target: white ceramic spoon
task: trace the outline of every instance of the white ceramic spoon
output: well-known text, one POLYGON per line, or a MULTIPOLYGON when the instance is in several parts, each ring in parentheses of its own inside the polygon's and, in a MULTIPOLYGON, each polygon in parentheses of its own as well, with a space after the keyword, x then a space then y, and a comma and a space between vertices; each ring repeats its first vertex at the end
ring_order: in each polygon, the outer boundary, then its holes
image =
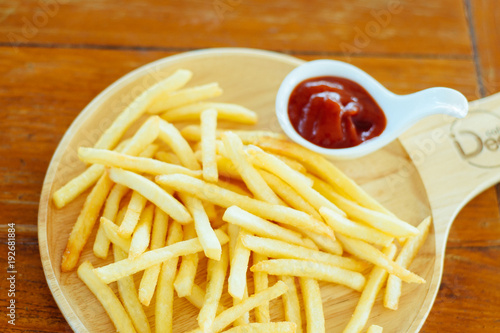
POLYGON ((314 60, 306 63, 292 70, 283 81, 276 96, 276 112, 280 125, 289 138, 301 145, 318 153, 339 159, 347 159, 360 157, 376 151, 394 140, 419 120, 430 115, 445 114, 460 118, 466 117, 468 110, 468 101, 460 92, 452 89, 439 87, 428 89, 408 95, 397 95, 388 90, 372 77, 355 66, 340 61, 330 60, 314 60), (288 104, 290 95, 296 86, 304 80, 321 76, 333 76, 345 78, 360 84, 374 98, 386 115, 387 123, 386 127, 380 136, 368 140, 357 146, 346 148, 333 149, 320 147, 305 139, 296 132, 291 123, 288 114, 288 104))

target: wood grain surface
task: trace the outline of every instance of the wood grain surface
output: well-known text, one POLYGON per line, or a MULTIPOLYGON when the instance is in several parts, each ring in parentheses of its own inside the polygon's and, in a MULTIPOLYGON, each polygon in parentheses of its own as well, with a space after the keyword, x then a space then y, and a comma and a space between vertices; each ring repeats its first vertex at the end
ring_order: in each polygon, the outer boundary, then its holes
MULTIPOLYGON (((16 261, 18 273, 16 283, 16 326, 8 325, 6 316, 2 315, 1 330, 9 332, 62 332, 71 331, 58 309, 46 284, 39 258, 36 227, 38 205, 43 179, 51 157, 61 137, 82 108, 105 87, 131 70, 151 61, 186 50, 224 46, 253 47, 289 53, 303 59, 330 58, 348 61, 364 69, 396 93, 407 93, 427 87, 439 85, 459 89, 471 100, 500 91, 499 11, 495 0, 355 1, 260 1, 238 0, 182 1, 91 1, 26 1, 0 2, 0 180, 0 259, 2 270, 0 306, 4 314, 9 299, 5 268, 7 264, 7 223, 16 223, 16 261)), ((422 332, 499 332, 500 324, 500 220, 497 188, 490 188, 471 201, 457 217, 449 236, 443 278, 439 294, 422 332)))

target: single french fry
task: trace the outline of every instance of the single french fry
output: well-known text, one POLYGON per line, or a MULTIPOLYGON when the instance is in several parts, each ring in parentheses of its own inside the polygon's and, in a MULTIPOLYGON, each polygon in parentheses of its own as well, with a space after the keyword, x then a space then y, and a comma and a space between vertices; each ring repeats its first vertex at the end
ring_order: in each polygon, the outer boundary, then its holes
POLYGON ((225 221, 231 224, 237 225, 257 235, 280 240, 294 244, 301 245, 305 245, 302 236, 298 233, 294 231, 281 227, 278 225, 261 218, 242 209, 237 206, 232 206, 227 208, 222 218, 225 221))
POLYGON ((266 323, 252 323, 242 326, 234 327, 228 330, 224 331, 224 333, 266 333, 270 332, 277 333, 295 333, 297 328, 295 323, 289 322, 270 322, 266 323))
POLYGON ((179 165, 181 164, 181 162, 177 155, 174 153, 169 151, 165 151, 161 150, 163 151, 159 151, 155 154, 155 158, 163 162, 172 164, 179 165))
POLYGON ((285 259, 297 259, 308 260, 327 264, 353 271, 361 272, 366 268, 365 264, 354 259, 331 254, 319 251, 273 239, 254 236, 248 234, 241 236, 241 241, 246 248, 257 253, 274 258, 285 259))
MULTIPOLYGON (((159 276, 158 283, 156 290, 155 319, 155 328, 156 332, 162 332, 171 333, 173 324, 173 311, 174 289, 173 285, 177 269, 178 257, 173 257, 163 262, 159 276)), ((182 240, 183 236, 181 225, 177 222, 173 221, 170 226, 167 239, 167 247, 172 246, 182 240)))
MULTIPOLYGON (((243 314, 250 311, 264 302, 277 298, 286 292, 288 288, 283 281, 279 281, 271 287, 261 292, 255 294, 244 300, 240 303, 224 311, 216 317, 211 330, 214 333, 218 333, 233 322, 243 314)), ((189 333, 199 333, 203 331, 200 329, 195 329, 189 333)))
POLYGON ((315 208, 301 196, 296 192, 296 190, 289 185, 278 177, 273 174, 263 170, 259 170, 260 174, 275 193, 286 203, 291 207, 295 209, 300 210, 307 213, 320 221, 322 218, 321 216, 315 208))
POLYGON ((203 332, 211 332, 213 324, 216 317, 216 313, 222 294, 226 274, 227 270, 229 253, 227 245, 222 248, 220 260, 209 259, 207 270, 207 282, 206 293, 204 303, 200 310, 197 320, 199 325, 203 332))
MULTIPOLYGON (((186 300, 187 300, 193 305, 199 309, 202 307, 205 299, 205 292, 201 287, 196 284, 193 284, 190 294, 185 296, 186 300)), ((225 306, 219 303, 216 313, 218 315, 227 309, 225 306)))
POLYGON ((88 196, 73 228, 69 236, 66 247, 63 253, 61 267, 61 271, 66 272, 73 270, 76 266, 81 253, 91 233, 100 211, 113 184, 109 177, 105 173, 97 183, 88 196))
MULTIPOLYGON (((128 191, 128 188, 119 184, 115 184, 111 190, 106 200, 105 205, 102 216, 110 220, 110 221, 114 221, 117 215, 119 208, 120 202, 125 195, 128 191)), ((106 258, 109 250, 110 242, 101 224, 99 226, 93 246, 93 251, 95 256, 102 259, 106 258)))
MULTIPOLYGON (((92 165, 79 175, 71 180, 53 194, 53 200, 57 208, 61 208, 73 200, 79 195, 92 186, 101 176, 106 169, 100 165, 92 165)), ((143 123, 143 124, 130 140, 119 145, 116 149, 118 151, 130 155, 137 155, 149 145, 157 138, 159 131, 159 117, 151 117, 143 123)))
POLYGON ((145 208, 142 213, 138 224, 134 232, 131 240, 131 244, 129 250, 129 257, 134 258, 145 252, 149 245, 151 237, 151 231, 153 219, 154 209, 154 205, 149 204, 145 208))
POLYGON ((326 236, 315 233, 308 230, 301 230, 302 233, 309 238, 322 250, 329 253, 337 255, 342 255, 343 251, 341 244, 336 240, 334 240, 326 236))
POLYGON ((312 188, 312 181, 299 172, 296 171, 290 167, 284 162, 276 157, 263 151, 257 147, 253 148, 250 147, 245 151, 252 156, 255 160, 259 162, 259 166, 267 171, 276 175, 288 184, 317 210, 318 210, 322 207, 327 207, 345 216, 345 213, 341 210, 333 203, 326 198, 317 191, 312 188))
POLYGON ((195 229, 198 236, 203 247, 205 255, 209 258, 216 260, 220 260, 221 252, 221 245, 218 240, 208 218, 202 203, 198 198, 180 192, 179 196, 193 216, 195 229))
MULTIPOLYGON (((241 228, 237 225, 228 223, 227 228, 229 239, 229 262, 232 262, 233 259, 241 228)), ((245 312, 241 317, 237 318, 233 324, 234 326, 245 325, 250 322, 250 316, 249 312, 245 312)), ((242 299, 239 299, 233 296, 233 306, 241 303, 244 299, 248 298, 248 289, 246 286, 242 299)))
POLYGON ((218 178, 217 164, 216 157, 216 149, 215 145, 217 122, 217 111, 214 109, 208 109, 203 111, 200 117, 201 121, 201 130, 202 134, 201 141, 202 161, 203 179, 210 182, 217 182, 218 178))
MULTIPOLYGON (((254 292, 257 293, 266 289, 269 287, 268 282, 268 275, 264 272, 253 272, 254 282, 254 292)), ((270 322, 269 302, 265 302, 258 306, 255 310, 255 317, 257 322, 262 323, 266 323, 270 322)), ((256 252, 254 252, 252 256, 253 260, 253 264, 256 264, 260 262, 269 259, 264 255, 262 255, 256 252)))
POLYGON ((295 278, 291 276, 280 276, 280 278, 288 287, 287 292, 282 295, 284 310, 285 319, 290 322, 294 322, 297 326, 296 331, 298 333, 302 333, 302 321, 301 314, 300 305, 298 297, 297 290, 295 283, 295 278))
MULTIPOLYGON (((124 276, 127 276, 133 274, 162 262, 173 258, 203 251, 201 244, 198 238, 179 242, 178 243, 154 250, 148 251, 133 259, 128 258, 119 262, 109 264, 95 269, 97 275, 106 283, 110 283, 119 279, 124 276)), ((219 229, 215 231, 221 245, 226 244, 229 240, 227 235, 219 229)))
POLYGON ((376 325, 371 325, 368 329, 366 333, 382 333, 383 331, 383 327, 376 325))
MULTIPOLYGON (((174 283, 174 287, 177 293, 178 297, 184 297, 190 294, 193 285, 197 270, 199 258, 198 253, 195 253, 182 257, 181 263, 174 283)), ((192 239, 197 237, 197 235, 194 224, 193 223, 184 225, 183 229, 184 233, 184 239, 187 240, 192 239)))
POLYGON ((150 87, 142 93, 121 112, 108 129, 106 129, 97 142, 94 147, 104 149, 109 149, 113 147, 132 124, 154 103, 160 96, 171 93, 186 84, 192 76, 191 71, 180 69, 165 79, 150 87))
POLYGON ((147 199, 135 190, 132 194, 124 219, 118 230, 119 235, 124 238, 130 238, 136 227, 139 221, 141 214, 147 203, 147 199))
POLYGON ((333 230, 327 225, 303 212, 291 208, 278 205, 274 205, 244 196, 238 194, 234 192, 226 190, 218 186, 204 182, 198 179, 184 175, 177 174, 175 175, 164 175, 156 177, 156 181, 161 184, 172 188, 178 191, 189 193, 203 200, 209 201, 215 204, 226 208, 231 206, 236 205, 249 212, 263 218, 286 224, 290 224, 296 227, 306 229, 317 233, 326 235, 333 238, 333 230))
POLYGON ((118 225, 114 223, 110 220, 102 216, 100 219, 100 224, 109 241, 113 244, 121 249, 128 254, 130 247, 131 243, 131 239, 122 237, 119 233, 119 229, 118 225))
POLYGON ((284 275, 295 276, 320 280, 344 285, 358 291, 362 290, 365 284, 365 278, 361 273, 345 269, 335 266, 319 262, 315 262, 307 260, 287 259, 273 259, 271 260, 263 261, 251 267, 251 271, 254 272, 258 271, 265 272, 271 275, 284 275))
POLYGON ((299 282, 300 284, 303 297, 305 311, 307 327, 307 333, 318 333, 325 332, 325 319, 323 310, 323 306, 319 284, 316 280, 308 278, 299 278, 299 282))
MULTIPOLYGON (((387 271, 383 268, 375 266, 368 277, 366 285, 362 292, 361 296, 350 320, 343 332, 346 333, 360 333, 365 326, 369 318, 375 300, 379 292, 387 278, 387 271)), ((391 260, 395 257, 396 251, 396 246, 393 244, 383 249, 383 253, 391 260)))
MULTIPOLYGON (((148 319, 140 302, 136 290, 134 280, 132 276, 126 276, 117 281, 118 291, 124 306, 128 313, 137 331, 143 333, 147 333, 151 331, 148 319)), ((121 249, 113 245, 114 262, 127 258, 127 254, 121 249)))
POLYGON ((361 221, 366 224, 383 232, 395 237, 403 237, 412 236, 418 234, 418 230, 410 224, 399 219, 393 215, 390 215, 369 209, 361 206, 337 193, 330 186, 330 190, 328 190, 329 185, 321 181, 315 181, 314 187, 326 197, 333 202, 345 212, 351 218, 361 221))
POLYGON ((192 218, 184 206, 171 195, 153 182, 144 177, 129 171, 113 168, 108 170, 109 177, 116 183, 118 183, 128 187, 139 193, 157 206, 179 223, 188 223, 192 221, 192 218))
POLYGON ((198 102, 202 100, 219 96, 222 94, 222 90, 216 82, 190 88, 187 88, 166 94, 159 100, 148 108, 148 112, 154 114, 158 114, 165 111, 198 102))
POLYGON ((195 156, 193 151, 186 140, 182 136, 175 126, 163 120, 160 123, 160 131, 159 135, 160 139, 166 143, 178 157, 182 165, 190 169, 195 170, 201 170, 200 166, 195 156))
POLYGON ((254 197, 263 201, 273 204, 282 204, 282 202, 267 184, 258 172, 250 163, 247 159, 243 149, 243 145, 240 138, 235 134, 231 132, 225 132, 222 136, 222 140, 228 156, 250 191, 253 193, 254 197))
MULTIPOLYGON (((431 217, 428 217, 422 221, 418 227, 419 233, 418 235, 408 239, 403 246, 395 262, 398 265, 407 269, 424 243, 429 233, 431 222, 431 217)), ((394 310, 397 310, 400 296, 401 296, 402 282, 400 278, 395 275, 391 274, 388 279, 384 300, 384 307, 394 310)))
POLYGON ((361 259, 368 261, 387 270, 388 272, 397 276, 406 282, 417 283, 425 283, 425 280, 419 276, 411 272, 397 264, 393 261, 388 259, 383 253, 373 246, 361 240, 348 237, 344 235, 338 234, 337 237, 342 244, 345 250, 346 251, 361 259))
POLYGON ((242 229, 240 229, 238 239, 235 246, 233 259, 232 257, 230 265, 230 271, 228 279, 228 293, 234 298, 243 299, 244 292, 247 285, 246 282, 246 278, 248 267, 249 260, 250 256, 250 251, 242 245, 241 238, 248 233, 242 229))
POLYGON ((332 227, 336 232, 374 244, 382 246, 388 246, 393 242, 394 238, 376 229, 354 222, 326 207, 322 207, 319 211, 326 223, 332 227))
POLYGON ((93 265, 88 261, 86 261, 80 265, 77 271, 78 272, 78 276, 87 286, 99 301, 107 313, 114 325, 117 331, 122 332, 128 332, 132 333, 135 332, 131 319, 118 298, 114 293, 111 288, 99 279, 94 272, 93 265))
POLYGON ((163 162, 149 158, 132 156, 112 151, 92 148, 88 148, 80 147, 78 151, 79 158, 84 162, 101 164, 110 167, 119 168, 140 173, 146 173, 154 175, 169 174, 177 173, 186 174, 195 177, 201 176, 201 172, 196 170, 192 170, 182 166, 163 162))
MULTIPOLYGON (((235 130, 231 129, 231 131, 238 135, 244 144, 249 144, 253 143, 262 137, 271 137, 279 139, 286 139, 286 136, 282 134, 270 131, 258 130, 235 130)), ((198 125, 188 125, 181 130, 181 133, 186 140, 191 141, 200 141, 202 136, 201 133, 201 127, 198 125)), ((227 130, 221 129, 216 131, 216 138, 220 139, 221 134, 227 130)))
MULTIPOLYGON (((139 299, 143 305, 148 306, 152 298, 157 285, 159 275, 161 268, 161 264, 157 264, 150 267, 145 270, 141 280, 138 292, 139 299)), ((159 208, 155 206, 155 213, 153 225, 153 229, 151 239, 151 251, 165 246, 165 243, 168 226, 168 216, 159 208)))
POLYGON ((331 185, 345 193, 364 207, 390 215, 393 214, 385 208, 366 192, 350 178, 345 175, 341 170, 336 167, 329 161, 319 154, 313 152, 299 145, 288 141, 280 140, 264 137, 254 144, 266 150, 296 159, 305 165, 310 172, 325 180, 331 185))
POLYGON ((213 108, 217 110, 218 114, 218 119, 222 120, 226 120, 239 123, 254 125, 257 121, 257 115, 255 112, 236 104, 225 103, 201 102, 169 110, 161 115, 162 118, 170 122, 177 121, 182 121, 199 120, 201 112, 209 108, 213 108))

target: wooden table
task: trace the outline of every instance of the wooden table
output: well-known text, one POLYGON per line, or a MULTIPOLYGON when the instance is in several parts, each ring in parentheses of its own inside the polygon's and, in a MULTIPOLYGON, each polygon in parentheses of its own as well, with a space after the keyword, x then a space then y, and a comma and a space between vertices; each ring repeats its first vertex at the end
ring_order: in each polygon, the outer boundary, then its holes
MULTIPOLYGON (((39 256, 37 238, 37 211, 43 179, 51 157, 61 137, 82 108, 105 87, 129 71, 154 60, 184 51, 210 47, 251 47, 287 53, 303 59, 331 58, 351 62, 371 74, 396 93, 407 93, 433 86, 444 86, 459 89, 470 101, 500 91, 500 13, 494 0, 440 0, 414 1, 410 0, 336 1, 312 0, 235 0, 187 1, 133 0, 125 2, 106 0, 83 1, 55 0, 26 0, 0 3, 0 201, 1 259, 2 263, 0 305, 4 314, 9 300, 6 275, 8 223, 16 223, 16 258, 17 278, 15 296, 17 311, 16 326, 7 325, 6 315, 2 315, 1 331, 60 332, 72 331, 58 309, 46 284, 39 256)), ((449 236, 443 280, 437 299, 422 332, 500 332, 500 234, 499 187, 489 189, 471 201, 457 217, 449 236)))

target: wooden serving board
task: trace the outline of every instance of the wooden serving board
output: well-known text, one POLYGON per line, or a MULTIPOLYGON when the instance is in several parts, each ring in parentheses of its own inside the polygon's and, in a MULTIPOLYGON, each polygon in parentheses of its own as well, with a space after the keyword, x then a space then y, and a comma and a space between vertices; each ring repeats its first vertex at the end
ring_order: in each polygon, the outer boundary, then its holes
MULTIPOLYGON (((441 117, 428 118, 415 126, 402 137, 385 148, 364 158, 335 163, 399 217, 415 225, 428 215, 434 217, 434 226, 425 244, 410 269, 426 279, 426 285, 404 284, 399 311, 383 309, 379 296, 367 325, 376 324, 384 327, 384 332, 418 332, 430 311, 440 284, 446 240, 451 223, 458 212, 473 196, 500 180, 500 154, 496 153, 500 148, 500 95, 471 103, 471 115, 462 121, 441 117)), ((274 113, 274 99, 279 86, 286 74, 304 61, 295 58, 271 52, 243 49, 213 49, 186 53, 166 58, 137 69, 116 82, 94 99, 75 120, 61 141, 53 157, 46 175, 40 202, 38 227, 41 258, 47 282, 58 305, 75 332, 109 332, 115 329, 94 296, 78 278, 76 272, 60 273, 61 256, 66 244, 68 236, 82 206, 85 195, 61 209, 56 209, 51 200, 53 192, 86 167, 79 161, 76 153, 79 146, 91 146, 120 111, 143 89, 180 68, 192 70, 194 75, 190 86, 217 81, 225 92, 217 100, 238 103, 259 113, 259 122, 254 128, 281 131, 274 113)), ((342 286, 321 283, 327 332, 342 332, 354 309, 360 294, 342 286)), ((183 299, 176 299, 174 303, 174 332, 182 332, 196 327, 197 310, 183 299)), ((91 241, 85 248, 80 261, 89 259, 96 267, 108 263, 93 257, 91 241)), ((271 302, 272 320, 283 320, 281 301, 271 302)), ((154 309, 151 305, 146 311, 152 319, 154 309)), ((198 282, 203 283, 203 275, 198 282)))

